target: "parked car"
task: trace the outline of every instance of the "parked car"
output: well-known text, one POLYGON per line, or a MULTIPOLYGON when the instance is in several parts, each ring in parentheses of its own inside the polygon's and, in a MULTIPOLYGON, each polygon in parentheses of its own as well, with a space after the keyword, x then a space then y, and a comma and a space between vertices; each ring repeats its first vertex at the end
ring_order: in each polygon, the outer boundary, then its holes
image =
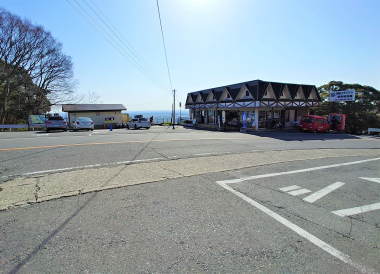
POLYGON ((62 130, 67 131, 67 123, 64 119, 63 117, 56 115, 52 116, 48 116, 45 122, 46 131, 48 132, 52 130, 62 130))
POLYGON ((149 129, 151 127, 151 123, 145 118, 141 117, 137 118, 135 118, 126 123, 128 124, 126 125, 127 129, 131 129, 131 128, 135 129, 144 128, 149 129))
POLYGON ((328 121, 327 117, 320 116, 314 115, 304 115, 302 119, 300 124, 300 128, 302 131, 321 132, 326 132, 330 130, 330 125, 328 121))
POLYGON ((73 130, 85 129, 93 131, 94 129, 94 123, 92 119, 87 117, 78 117, 73 121, 71 127, 72 125, 73 130))

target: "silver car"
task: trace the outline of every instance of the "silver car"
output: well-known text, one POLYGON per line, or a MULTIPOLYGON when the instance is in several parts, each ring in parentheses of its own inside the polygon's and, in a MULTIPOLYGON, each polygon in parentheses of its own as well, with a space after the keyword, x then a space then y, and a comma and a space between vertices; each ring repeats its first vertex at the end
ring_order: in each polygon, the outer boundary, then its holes
POLYGON ((73 121, 71 125, 73 130, 85 129, 90 130, 94 130, 94 123, 91 118, 85 117, 78 117, 73 121))
POLYGON ((62 130, 67 131, 67 122, 62 117, 58 115, 53 115, 55 116, 48 116, 45 122, 46 131, 48 132, 52 130, 62 130))

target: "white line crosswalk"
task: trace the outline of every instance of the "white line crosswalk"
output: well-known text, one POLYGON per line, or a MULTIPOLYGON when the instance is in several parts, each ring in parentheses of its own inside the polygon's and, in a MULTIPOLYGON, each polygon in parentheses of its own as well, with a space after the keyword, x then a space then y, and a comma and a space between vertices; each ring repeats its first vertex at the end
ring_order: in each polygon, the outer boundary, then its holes
POLYGON ((341 182, 338 182, 334 183, 311 194, 303 199, 303 200, 307 202, 312 203, 320 199, 337 189, 344 185, 346 183, 341 182))
POLYGON ((373 203, 375 204, 366 205, 358 207, 351 208, 333 211, 331 212, 341 217, 350 216, 354 215, 368 212, 380 209, 380 203, 373 203))

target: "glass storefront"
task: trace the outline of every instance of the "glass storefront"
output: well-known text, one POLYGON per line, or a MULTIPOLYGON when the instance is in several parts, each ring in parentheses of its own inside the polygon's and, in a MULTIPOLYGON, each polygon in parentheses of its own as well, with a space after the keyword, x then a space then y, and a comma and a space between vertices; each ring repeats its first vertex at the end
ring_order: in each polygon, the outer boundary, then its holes
POLYGON ((242 111, 241 114, 242 128, 255 128, 255 112, 253 111, 242 111))

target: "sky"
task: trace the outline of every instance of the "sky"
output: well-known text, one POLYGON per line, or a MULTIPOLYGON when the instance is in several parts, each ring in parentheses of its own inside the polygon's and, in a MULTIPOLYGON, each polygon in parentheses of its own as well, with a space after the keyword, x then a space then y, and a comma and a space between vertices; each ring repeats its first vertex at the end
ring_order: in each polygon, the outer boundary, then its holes
MULTIPOLYGON (((171 76, 177 96, 177 108, 180 101, 184 105, 188 92, 257 79, 271 81, 321 85, 333 80, 368 85, 380 89, 380 22, 379 18, 380 0, 320 0, 316 1, 286 0, 159 0, 171 76)), ((98 95, 100 103, 123 103, 129 111, 144 110, 171 110, 172 98, 171 86, 168 80, 157 9, 156 0, 0 0, 0 7, 29 20, 34 24, 41 25, 62 43, 64 53, 72 57, 75 78, 77 82, 76 93, 84 95, 91 93, 98 95), (111 29, 105 29, 104 23, 111 29)))

